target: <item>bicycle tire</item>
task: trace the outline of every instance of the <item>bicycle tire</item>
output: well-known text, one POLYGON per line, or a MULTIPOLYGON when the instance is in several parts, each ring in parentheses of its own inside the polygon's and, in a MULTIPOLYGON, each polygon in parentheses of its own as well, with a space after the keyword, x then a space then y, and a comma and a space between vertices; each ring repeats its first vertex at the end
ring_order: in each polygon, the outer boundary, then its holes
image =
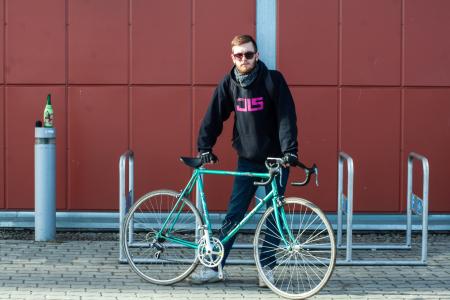
POLYGON ((336 254, 336 248, 333 229, 325 215, 316 205, 307 200, 300 198, 285 198, 284 205, 287 222, 283 231, 286 240, 290 241, 286 228, 287 226, 296 240, 287 246, 282 241, 277 243, 281 238, 275 224, 273 207, 269 207, 261 218, 257 226, 254 239, 254 252, 256 264, 259 275, 266 285, 279 295, 291 299, 302 299, 310 297, 318 292, 324 287, 331 276, 335 266, 336 254))
MULTIPOLYGON (((164 190, 155 190, 141 197, 130 209, 126 217, 122 230, 123 239, 122 246, 130 266, 140 277, 149 282, 161 285, 169 285, 181 281, 192 273, 198 264, 197 250, 178 243, 174 243, 162 238, 156 241, 155 236, 168 216, 168 212, 178 200, 176 191, 164 190)), ((176 225, 170 233, 170 236, 193 243, 197 241, 197 231, 203 223, 197 208, 188 200, 184 197, 182 212, 176 220, 177 214, 173 214, 170 221, 175 220, 176 225)))

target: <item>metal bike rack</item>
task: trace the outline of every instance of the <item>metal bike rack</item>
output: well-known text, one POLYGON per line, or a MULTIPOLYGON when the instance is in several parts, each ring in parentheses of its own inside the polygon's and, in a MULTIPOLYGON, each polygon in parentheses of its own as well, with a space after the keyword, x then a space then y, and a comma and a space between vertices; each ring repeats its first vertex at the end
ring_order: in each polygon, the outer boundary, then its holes
MULTIPOLYGON (((122 230, 126 215, 128 211, 134 202, 134 155, 133 151, 129 150, 122 154, 119 160, 119 227, 119 262, 127 262, 122 244, 125 234, 122 230), (128 191, 126 191, 126 162, 128 159, 128 191)), ((130 234, 130 238, 132 238, 132 225, 128 234, 130 234)))
POLYGON ((377 244, 353 243, 353 198, 354 168, 353 159, 346 153, 340 151, 338 165, 338 188, 337 237, 337 249, 346 249, 346 256, 344 260, 338 260, 336 264, 347 265, 426 265, 428 228, 428 202, 429 180, 429 164, 427 159, 423 156, 413 152, 409 154, 408 159, 407 203, 406 222, 405 226, 406 230, 406 238, 404 243, 396 244, 377 244), (371 250, 407 250, 412 248, 412 214, 422 215, 422 229, 421 256, 419 260, 371 260, 353 259, 352 249, 371 250), (423 194, 421 198, 413 193, 413 164, 414 158, 422 162, 423 176, 423 194), (342 244, 343 220, 343 214, 346 214, 346 245, 342 244), (343 191, 344 189, 344 162, 347 162, 347 191, 345 195, 343 191))
MULTIPOLYGON (((119 163, 119 222, 120 226, 119 233, 119 263, 127 263, 127 261, 122 244, 124 238, 124 234, 129 234, 129 246, 139 246, 139 243, 133 243, 134 224, 133 220, 130 221, 131 225, 129 228, 129 232, 125 233, 122 230, 126 215, 134 202, 134 156, 133 151, 129 150, 124 153, 120 158, 119 163), (127 184, 126 181, 126 162, 128 159, 128 192, 126 189, 127 184)), ((227 259, 227 265, 254 265, 255 263, 253 258, 249 259, 235 258, 231 257, 227 259)), ((236 242, 233 246, 233 249, 253 249, 253 243, 240 243, 236 242)), ((197 187, 196 194, 195 204, 201 213, 201 207, 200 196, 197 187)), ((259 218, 263 213, 257 213, 253 218, 259 218)), ((265 196, 257 193, 256 200, 265 196)), ((145 262, 151 262, 153 259, 141 259, 145 262)), ((251 257, 253 257, 252 253, 251 257)))
POLYGON ((342 244, 342 230, 343 226, 342 221, 344 212, 346 213, 347 221, 347 228, 346 251, 346 261, 352 261, 352 235, 353 201, 353 193, 354 171, 353 159, 350 156, 343 152, 339 153, 338 172, 338 195, 337 202, 338 200, 337 217, 337 231, 336 246, 338 249, 343 247, 342 244), (343 175, 343 168, 344 159, 347 163, 347 192, 346 196, 343 192, 343 186, 344 182, 343 175))

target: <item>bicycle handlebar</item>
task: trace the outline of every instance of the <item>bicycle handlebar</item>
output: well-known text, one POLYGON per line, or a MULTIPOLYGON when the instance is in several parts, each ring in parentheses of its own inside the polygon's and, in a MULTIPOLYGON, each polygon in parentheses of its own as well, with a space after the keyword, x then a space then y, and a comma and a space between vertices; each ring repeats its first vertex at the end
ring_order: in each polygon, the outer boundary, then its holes
POLYGON ((311 175, 315 174, 316 184, 316 186, 319 186, 318 175, 318 169, 315 163, 309 168, 307 167, 302 163, 298 161, 297 162, 297 166, 305 171, 306 177, 304 181, 302 182, 292 182, 291 185, 294 186, 304 186, 308 184, 311 178, 311 175))
MULTIPOLYGON (((270 177, 266 181, 262 182, 254 182, 254 185, 259 186, 265 186, 271 183, 275 176, 275 175, 279 173, 280 167, 284 164, 284 160, 281 158, 272 158, 268 157, 265 163, 269 171, 270 177)), ((311 179, 311 175, 316 174, 316 185, 319 186, 318 179, 318 169, 315 163, 310 167, 308 167, 301 162, 297 160, 292 166, 301 168, 305 171, 306 177, 304 181, 300 182, 292 182, 291 185, 294 186, 304 186, 309 183, 311 179)))
POLYGON ((270 184, 274 178, 277 172, 276 171, 272 172, 270 168, 269 170, 270 176, 266 181, 260 181, 262 182, 255 181, 254 184, 256 186, 265 186, 270 184))

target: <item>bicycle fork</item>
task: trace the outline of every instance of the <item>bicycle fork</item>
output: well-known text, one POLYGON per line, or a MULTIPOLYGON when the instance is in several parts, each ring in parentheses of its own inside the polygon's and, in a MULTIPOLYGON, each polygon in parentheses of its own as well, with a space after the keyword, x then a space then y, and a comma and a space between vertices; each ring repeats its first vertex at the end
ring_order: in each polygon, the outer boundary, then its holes
POLYGON ((285 212, 284 208, 285 200, 284 196, 280 196, 277 191, 275 180, 270 184, 272 184, 273 196, 272 200, 272 204, 274 211, 276 227, 280 235, 282 241, 288 249, 296 246, 296 239, 291 231, 287 225, 288 223, 285 212), (287 233, 287 237, 286 238, 283 230, 284 228, 287 233))

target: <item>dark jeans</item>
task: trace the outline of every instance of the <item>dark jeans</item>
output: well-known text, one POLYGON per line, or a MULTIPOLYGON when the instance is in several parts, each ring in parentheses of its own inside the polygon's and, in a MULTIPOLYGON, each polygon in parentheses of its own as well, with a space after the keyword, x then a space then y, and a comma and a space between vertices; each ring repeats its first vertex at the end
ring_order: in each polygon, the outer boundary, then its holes
MULTIPOLYGON (((235 225, 239 223, 243 219, 252 200, 255 194, 257 187, 252 183, 259 178, 243 176, 236 176, 234 179, 233 191, 229 202, 227 212, 221 228, 220 239, 222 240, 224 236, 233 229, 235 225)), ((271 235, 266 237, 266 240, 263 244, 261 252, 262 254, 260 258, 262 265, 271 265, 274 261, 274 251, 267 251, 266 247, 269 245, 278 245, 280 241, 279 239, 271 235)), ((240 158, 238 160, 237 172, 253 172, 264 173, 268 171, 264 164, 252 162, 248 160, 240 158)), ((281 175, 281 185, 280 182, 280 175, 275 178, 278 188, 279 195, 284 195, 289 173, 289 168, 282 168, 281 175)), ((224 257, 222 261, 222 265, 223 267, 235 240, 236 235, 224 244, 224 257)), ((275 222, 272 221, 267 224, 269 230, 277 231, 276 227, 272 226, 275 222)), ((266 188, 266 193, 270 193, 271 187, 269 184, 266 188)), ((272 205, 271 201, 267 203, 268 207, 272 205)))

